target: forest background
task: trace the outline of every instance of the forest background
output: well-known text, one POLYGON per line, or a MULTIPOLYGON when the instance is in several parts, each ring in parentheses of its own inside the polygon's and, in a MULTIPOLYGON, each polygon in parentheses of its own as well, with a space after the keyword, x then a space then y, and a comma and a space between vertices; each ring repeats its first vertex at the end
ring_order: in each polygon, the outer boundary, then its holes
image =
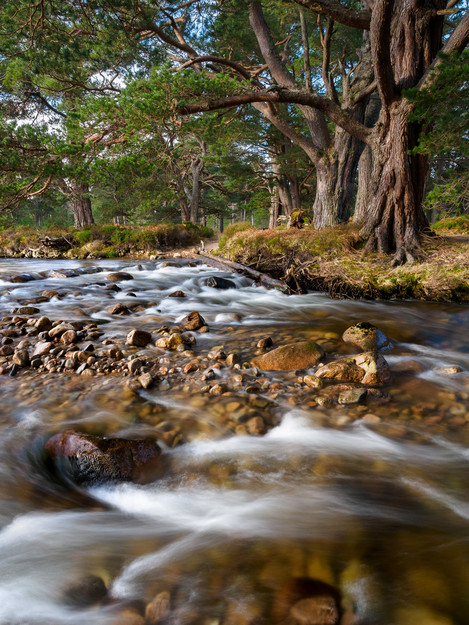
POLYGON ((391 253, 396 264, 421 258, 423 236, 432 222, 451 216, 444 224, 466 231, 468 220, 468 64, 469 17, 467 0, 341 0, 263 0, 189 0, 182 2, 143 0, 20 0, 5 3, 0 13, 0 222, 3 229, 20 226, 88 228, 94 224, 145 225, 165 222, 198 224, 222 230, 227 223, 241 222, 268 229, 289 221, 319 231, 353 221, 365 251, 391 253))

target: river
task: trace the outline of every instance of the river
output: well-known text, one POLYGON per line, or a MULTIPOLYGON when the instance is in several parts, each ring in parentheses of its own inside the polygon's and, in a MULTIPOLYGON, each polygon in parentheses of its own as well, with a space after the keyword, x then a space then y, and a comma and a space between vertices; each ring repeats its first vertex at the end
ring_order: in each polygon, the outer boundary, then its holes
POLYGON ((466 625, 469 621, 469 306, 412 302, 335 300, 318 293, 290 296, 254 285, 246 278, 221 273, 203 265, 184 262, 60 261, 4 260, 0 262, 0 329, 11 326, 15 309, 32 302, 48 319, 96 323, 95 347, 119 347, 127 358, 125 338, 130 328, 156 329, 177 324, 188 312, 199 311, 206 321, 210 331, 196 336, 192 358, 221 346, 226 354, 237 353, 241 364, 254 355, 258 339, 270 336, 276 346, 307 337, 320 342, 330 357, 357 352, 339 339, 346 328, 361 320, 377 325, 392 341, 393 347, 384 354, 393 374, 391 385, 364 405, 338 405, 333 396, 321 402, 303 383, 302 372, 260 374, 249 369, 212 368, 183 377, 179 367, 191 357, 149 346, 144 353, 168 369, 168 382, 136 391, 125 386, 129 378, 116 371, 88 378, 69 371, 43 372, 30 369, 0 377, 0 625, 144 623, 145 606, 156 596, 166 598, 170 611, 164 622, 200 625, 245 625, 258 623, 295 622, 287 615, 275 616, 289 584, 296 578, 320 579, 340 590, 345 623, 365 625, 466 625), (152 436, 161 441, 166 468, 159 478, 147 484, 123 484, 73 488, 45 470, 41 448, 48 436, 66 429, 134 438, 152 436), (75 605, 66 591, 89 573, 101 577, 107 588, 106 598, 91 605, 75 605), (243 415, 264 417, 268 426, 265 435, 246 435, 243 415), (107 290, 106 275, 119 267, 134 277, 119 284, 120 291, 107 290), (233 280, 237 287, 222 291, 203 285, 212 274, 233 280), (131 315, 119 316, 107 312, 117 301, 134 308, 131 315), (69 277, 47 277, 50 269, 75 269, 69 277), (36 279, 22 283, 11 283, 12 275, 26 272, 36 279), (205 386, 220 382, 222 392, 212 395, 205 386), (168 297, 174 290, 182 290, 187 297, 168 297), (239 429, 229 426, 237 417, 239 429))

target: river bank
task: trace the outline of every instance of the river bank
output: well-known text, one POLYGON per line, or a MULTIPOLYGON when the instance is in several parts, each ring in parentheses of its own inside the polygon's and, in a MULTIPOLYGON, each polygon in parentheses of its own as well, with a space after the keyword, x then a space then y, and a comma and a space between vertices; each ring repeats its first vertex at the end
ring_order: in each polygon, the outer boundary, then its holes
POLYGON ((358 229, 351 224, 317 232, 307 228, 300 230, 256 230, 248 228, 225 238, 218 253, 228 259, 269 274, 284 281, 295 292, 302 293, 309 290, 325 292, 334 297, 377 299, 413 299, 439 302, 469 302, 469 235, 443 234, 424 238, 422 242, 423 253, 422 258, 412 265, 391 266, 391 256, 364 253, 358 229))

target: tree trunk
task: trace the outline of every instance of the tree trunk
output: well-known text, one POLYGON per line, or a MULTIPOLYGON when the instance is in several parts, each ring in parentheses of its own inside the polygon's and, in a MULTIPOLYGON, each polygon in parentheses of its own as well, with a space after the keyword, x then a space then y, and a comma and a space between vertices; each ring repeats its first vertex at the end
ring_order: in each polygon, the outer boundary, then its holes
POLYGON ((415 146, 418 134, 418 128, 408 122, 410 107, 406 100, 402 99, 390 107, 389 123, 378 144, 373 148, 372 163, 372 175, 369 183, 370 193, 370 206, 364 230, 369 236, 368 249, 375 249, 382 253, 396 252, 395 263, 404 262, 413 262, 420 252, 419 234, 428 224, 422 206, 426 167, 426 158, 421 155, 409 156, 409 151, 415 146))
POLYGON ((373 160, 372 175, 370 182, 370 212, 362 232, 369 234, 368 249, 375 249, 384 253, 395 251, 394 264, 414 261, 421 253, 419 234, 428 224, 422 206, 427 164, 426 156, 411 154, 412 149, 417 145, 420 131, 419 124, 408 122, 412 108, 403 95, 402 91, 416 86, 436 56, 442 41, 443 16, 436 13, 445 6, 444 0, 435 0, 427 4, 422 0, 397 0, 393 3, 380 2, 373 14, 370 30, 372 51, 382 106, 372 143, 373 160))
POLYGON ((80 229, 86 226, 93 225, 95 224, 92 212, 89 184, 85 183, 76 183, 73 188, 71 199, 75 227, 80 229))
MULTIPOLYGON (((353 219, 354 223, 361 225, 366 221, 370 208, 370 182, 372 178, 372 152, 370 147, 366 145, 361 154, 358 164, 358 182, 356 198, 353 219)), ((380 114, 381 104, 378 94, 374 93, 370 98, 366 107, 364 122, 367 127, 372 128, 377 122, 380 114)))
POLYGON ((279 215, 279 202, 277 186, 274 185, 270 192, 269 220, 269 229, 275 228, 279 215))
POLYGON ((203 166, 203 161, 198 157, 191 159, 191 172, 193 181, 191 198, 190 215, 190 222, 197 225, 199 218, 200 194, 200 177, 202 172, 203 166))
POLYGON ((355 224, 362 225, 366 220, 369 212, 370 200, 370 183, 372 175, 372 152, 369 146, 365 146, 360 158, 358 166, 358 182, 353 221, 355 224))
POLYGON ((347 222, 350 218, 354 192, 357 167, 363 147, 362 143, 341 129, 337 128, 333 147, 316 165, 316 195, 313 207, 313 224, 316 229, 320 229, 347 222))
POLYGON ((180 195, 179 198, 179 202, 181 215, 181 219, 182 223, 187 222, 189 222, 191 217, 189 208, 187 200, 185 195, 180 195))
POLYGON ((288 176, 289 183, 293 209, 301 209, 301 200, 300 187, 299 182, 297 176, 288 176))

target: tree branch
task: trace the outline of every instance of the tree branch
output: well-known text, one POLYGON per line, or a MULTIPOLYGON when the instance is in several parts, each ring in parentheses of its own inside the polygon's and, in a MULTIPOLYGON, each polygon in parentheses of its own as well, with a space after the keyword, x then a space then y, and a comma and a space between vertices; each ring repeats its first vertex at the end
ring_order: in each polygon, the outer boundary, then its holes
POLYGON ((181 70, 198 63, 208 62, 227 66, 233 69, 248 81, 254 80, 257 86, 262 87, 261 83, 257 80, 255 78, 251 72, 250 72, 240 64, 225 58, 214 55, 205 55, 196 57, 195 57, 187 61, 178 67, 176 71, 181 71, 181 70))
POLYGON ((345 6, 336 0, 292 0, 296 3, 317 13, 317 14, 327 16, 341 24, 355 28, 369 30, 371 19, 371 12, 365 9, 359 10, 352 9, 345 6))
POLYGON ((26 91, 25 94, 26 97, 34 97, 38 99, 45 107, 61 117, 65 118, 68 116, 64 112, 60 111, 48 102, 46 98, 43 97, 39 91, 26 91))
POLYGON ((308 33, 307 26, 304 14, 304 9, 300 6, 299 12, 301 28, 302 37, 303 55, 303 60, 305 76, 305 85, 307 89, 311 92, 313 90, 312 85, 312 77, 310 61, 310 53, 308 33))
POLYGON ((330 74, 330 45, 333 32, 333 27, 334 23, 332 19, 328 17, 325 34, 321 23, 321 17, 318 15, 318 23, 322 48, 323 48, 322 75, 323 81, 326 87, 328 97, 338 103, 338 98, 332 78, 330 74))
POLYGON ((179 106, 177 110, 179 114, 186 115, 201 112, 224 109, 251 103, 261 102, 270 103, 283 103, 298 104, 317 109, 323 113, 349 133, 366 143, 370 143, 371 130, 356 120, 350 114, 328 98, 303 90, 299 90, 283 88, 276 88, 268 90, 254 91, 236 95, 179 106))

